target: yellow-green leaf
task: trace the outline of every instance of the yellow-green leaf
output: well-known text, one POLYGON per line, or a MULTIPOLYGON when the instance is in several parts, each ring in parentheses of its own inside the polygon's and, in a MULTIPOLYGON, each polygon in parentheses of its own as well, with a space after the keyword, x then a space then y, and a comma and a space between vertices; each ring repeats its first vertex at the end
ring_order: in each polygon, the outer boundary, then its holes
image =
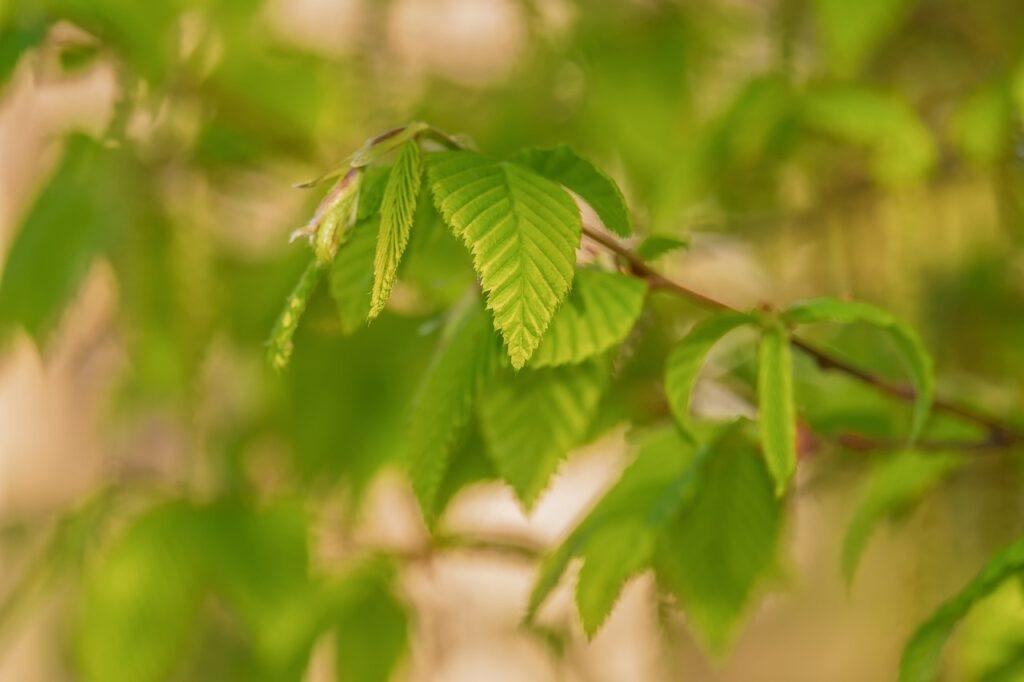
POLYGON ((759 412, 758 419, 764 456, 775 483, 775 495, 783 496, 796 467, 796 456, 795 449, 796 433, 791 354, 788 337, 785 329, 778 325, 772 325, 765 330, 759 346, 757 387, 759 412))
POLYGON ((397 159, 392 167, 382 200, 379 232, 374 263, 374 277, 369 318, 373 319, 382 311, 389 297, 403 253, 409 240, 410 230, 414 219, 422 172, 422 167, 419 147, 413 139, 403 145, 397 159))

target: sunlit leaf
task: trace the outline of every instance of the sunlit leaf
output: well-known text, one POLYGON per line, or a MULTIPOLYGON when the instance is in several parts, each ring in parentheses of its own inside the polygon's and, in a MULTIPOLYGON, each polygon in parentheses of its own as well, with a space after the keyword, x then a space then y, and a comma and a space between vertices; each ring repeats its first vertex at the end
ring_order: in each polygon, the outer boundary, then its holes
POLYGON ((905 361, 916 392, 916 398, 910 436, 912 442, 920 435, 927 421, 934 395, 933 363, 916 332, 890 313, 865 303, 824 297, 798 302, 792 305, 782 314, 783 319, 792 324, 802 324, 826 322, 849 324, 858 322, 873 325, 887 332, 905 361))
POLYGON ((382 200, 379 232, 374 263, 374 279, 369 317, 374 318, 382 311, 388 300, 402 256, 408 243, 410 231, 414 219, 422 172, 420 149, 414 140, 404 144, 392 168, 382 200))
POLYGON ((581 226, 579 212, 569 195, 557 185, 516 163, 502 162, 472 152, 443 152, 428 156, 428 174, 437 206, 446 221, 470 249, 497 330, 501 332, 514 368, 523 367, 539 344, 556 310, 572 286, 576 250, 580 242, 581 226))
POLYGON ((793 392, 792 363, 788 335, 780 326, 772 325, 763 333, 758 352, 758 420, 765 459, 775 482, 775 493, 780 496, 784 494, 796 467, 796 418, 793 392))
POLYGON ((589 268, 577 270, 572 291, 556 313, 541 343, 530 360, 531 368, 579 362, 599 354, 623 341, 633 327, 641 312, 647 287, 643 281, 626 275, 589 268))
POLYGON ((513 161, 527 166, 541 175, 564 186, 580 197, 593 208, 606 228, 621 236, 629 236, 632 232, 632 221, 624 198, 616 183, 605 173, 590 162, 580 157, 568 146, 560 145, 550 149, 531 148, 523 151, 513 156, 513 161))

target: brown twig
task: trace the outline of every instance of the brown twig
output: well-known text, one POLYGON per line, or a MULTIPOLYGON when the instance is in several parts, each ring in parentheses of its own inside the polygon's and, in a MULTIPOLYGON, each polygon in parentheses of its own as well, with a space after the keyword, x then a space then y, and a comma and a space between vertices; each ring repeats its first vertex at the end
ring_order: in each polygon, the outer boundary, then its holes
MULTIPOLYGON (((718 299, 690 288, 667 277, 653 268, 638 255, 613 237, 592 227, 584 225, 583 232, 587 237, 623 259, 631 274, 646 281, 652 289, 666 291, 690 300, 706 308, 723 311, 739 312, 736 308, 718 299)), ((988 435, 986 441, 959 445, 959 449, 993 449, 1024 443, 1024 434, 991 416, 964 405, 937 397, 933 402, 933 410, 945 413, 973 423, 985 429, 988 435)), ((821 369, 839 371, 863 382, 886 394, 904 401, 913 401, 915 392, 905 385, 894 383, 851 364, 827 352, 796 336, 791 336, 792 345, 813 358, 821 369)))

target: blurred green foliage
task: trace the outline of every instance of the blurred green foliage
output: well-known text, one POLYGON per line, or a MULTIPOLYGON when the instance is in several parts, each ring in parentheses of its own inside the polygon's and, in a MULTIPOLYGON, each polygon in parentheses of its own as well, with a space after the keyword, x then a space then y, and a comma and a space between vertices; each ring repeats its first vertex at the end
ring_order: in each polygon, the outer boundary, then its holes
MULTIPOLYGON (((392 24, 400 2, 360 2, 362 22, 340 51, 301 42, 281 29, 262 0, 3 0, 0 4, 0 89, 25 87, 19 78, 56 64, 70 80, 91 69, 113 68, 121 91, 109 126, 101 136, 68 135, 60 160, 24 209, 0 274, 0 339, 24 329, 43 347, 61 330, 64 311, 97 261, 109 264, 117 278, 117 329, 127 354, 114 402, 114 424, 129 424, 148 409, 171 413, 199 446, 183 480, 113 480, 111 510, 65 509, 37 576, 74 587, 72 671, 85 680, 300 679, 315 643, 332 638, 339 680, 385 680, 407 656, 412 608, 396 587, 404 559, 365 549, 325 567, 311 538, 317 512, 342 496, 350 525, 374 476, 408 458, 406 432, 421 381, 444 339, 448 312, 475 282, 469 257, 422 194, 392 306, 367 327, 376 217, 387 173, 378 165, 366 172, 359 221, 294 335, 296 354, 282 376, 266 367, 264 341, 309 256, 286 239, 314 211, 314 199, 272 212, 276 188, 329 169, 368 135, 415 118, 470 136, 481 148, 503 156, 527 146, 568 143, 617 179, 633 216, 615 214, 607 185, 573 187, 613 231, 648 237, 641 253, 672 270, 710 244, 742 240, 755 246, 769 275, 782 282, 792 266, 803 278, 763 297, 778 305, 808 293, 854 295, 914 319, 938 363, 939 388, 1024 426, 1024 175, 1021 122, 1024 111, 1024 14, 1018 0, 780 0, 766 3, 641 1, 513 3, 525 35, 505 70, 477 83, 430 64, 408 64, 392 24), (223 381, 246 393, 237 403, 208 376, 224 348, 236 361, 223 381), (269 484, 257 471, 268 449, 276 468, 269 484), (948 212, 966 194, 973 198, 959 215, 948 212), (280 215, 269 228, 254 218, 280 215), (69 23, 81 31, 57 40, 69 23)), ((704 462, 666 421, 662 371, 671 344, 695 318, 693 308, 653 293, 620 357, 524 373, 560 375, 558 383, 504 382, 491 389, 480 417, 464 416, 456 434, 442 433, 449 465, 428 495, 439 514, 463 485, 504 475, 532 501, 544 484, 518 471, 524 450, 551 473, 562 450, 624 423, 654 427, 629 470, 555 555, 549 591, 573 555, 585 558, 576 597, 588 634, 601 624, 623 584, 647 560, 694 619, 699 637, 717 651, 730 639, 756 585, 773 569, 782 515, 771 494, 771 478, 743 440, 725 458, 704 462), (669 508, 698 510, 682 520, 661 508, 616 508, 616 501, 664 492, 669 508), (547 430, 514 434, 518 411, 534 411, 547 430), (706 550, 704 557, 680 554, 662 540, 668 532, 706 550), (586 422, 556 418, 570 400, 586 404, 586 422), (636 541, 637 565, 612 562, 636 541), (486 446, 501 451, 495 462, 480 455, 486 446)), ((820 440, 819 470, 868 469, 840 439, 850 433, 902 445, 911 409, 798 356, 793 359, 799 422, 820 440)), ((875 473, 851 532, 848 574, 877 521, 904 511, 954 469, 942 455, 922 467, 916 452, 875 473)), ((847 328, 812 330, 814 337, 853 361, 899 380, 906 371, 883 334, 847 328)), ((749 398, 757 380, 748 342, 719 354, 729 388, 749 398)), ((924 437, 956 444, 979 436, 976 426, 941 415, 930 421, 924 437)), ((1011 639, 995 663, 976 664, 972 679, 1021 660, 1022 642, 1011 639)), ((532 162, 573 179, 579 161, 555 153, 532 162)), ((953 603, 958 612, 998 586, 994 577, 953 603)), ((986 628, 984 607, 964 638, 973 647, 986 628)), ((937 649, 919 644, 913 655, 936 667, 937 649)), ((1022 529, 1023 517, 988 547, 1022 529)), ((1019 556, 993 569, 1004 578, 1019 556)), ((939 618, 940 641, 955 622, 939 618)))

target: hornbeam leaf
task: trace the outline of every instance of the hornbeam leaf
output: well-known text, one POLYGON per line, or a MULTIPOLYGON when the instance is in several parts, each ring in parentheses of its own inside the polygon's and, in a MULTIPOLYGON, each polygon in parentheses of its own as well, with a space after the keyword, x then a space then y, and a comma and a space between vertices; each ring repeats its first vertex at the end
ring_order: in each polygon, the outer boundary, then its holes
POLYGON ((897 517, 918 501, 925 492, 961 463, 961 459, 952 454, 909 451, 895 456, 886 457, 871 474, 863 498, 849 524, 843 541, 841 563, 842 573, 848 585, 852 582, 859 561, 874 529, 883 519, 897 517))
POLYGON ((678 424, 687 431, 691 422, 690 415, 690 401, 693 388, 699 371, 710 349, 724 336, 731 331, 752 321, 751 316, 740 313, 726 313, 705 320, 697 324, 675 347, 666 361, 665 388, 670 408, 678 424))
MULTIPOLYGON (((693 441, 684 439, 678 429, 673 425, 656 429, 644 437, 635 460, 560 546, 542 562, 528 602, 526 621, 531 622, 542 604, 555 587, 571 560, 592 544, 591 538, 603 528, 617 524, 638 522, 654 537, 693 493, 696 476, 695 462, 708 454, 708 445, 702 445, 698 450, 693 441)), ((610 611, 623 581, 598 580, 598 576, 625 576, 637 567, 599 567, 595 565, 588 570, 594 581, 604 583, 603 597, 596 595, 597 585, 590 585, 580 588, 593 603, 585 607, 589 612, 584 618, 595 629, 603 619, 602 610, 605 605, 610 611)), ((616 557, 593 550, 588 555, 587 562, 615 561, 616 557)), ((578 602, 584 597, 577 596, 578 602)))
POLYGON ((330 266, 329 278, 330 292, 337 305, 343 334, 350 334, 363 327, 369 314, 373 279, 373 262, 375 245, 378 231, 378 218, 374 217, 357 223, 348 230, 343 242, 330 266))
POLYGON ((747 606, 756 587, 774 567, 781 524, 780 501, 773 495, 771 478, 753 447, 735 431, 735 437, 722 438, 710 453, 698 462, 700 471, 693 500, 682 509, 661 535, 654 562, 659 579, 678 599, 687 616, 687 621, 713 653, 721 653, 729 642, 738 620, 747 606))
POLYGON ((439 492, 449 466, 453 449, 463 433, 471 415, 472 406, 482 382, 496 364, 496 340, 482 306, 473 305, 461 311, 450 324, 419 388, 414 404, 408 436, 410 478, 425 520, 432 524, 437 514, 439 492))
POLYGON ((757 384, 759 413, 758 417, 763 451, 770 471, 775 481, 775 491, 778 496, 783 495, 796 467, 795 445, 796 441, 795 412, 790 347, 787 332, 779 325, 773 325, 764 331, 759 347, 757 384))
POLYGON ((639 279, 618 273, 585 268, 577 271, 573 288, 565 303, 558 309, 543 340, 530 360, 530 366, 537 367, 576 363, 599 354, 621 342, 633 327, 642 309, 647 285, 639 279))
POLYGON ((608 377, 608 364, 599 357, 580 364, 516 372, 506 371, 489 387, 480 404, 480 425, 490 454, 501 477, 512 486, 526 509, 530 509, 569 449, 577 445, 588 432, 589 425, 596 411, 608 377))
POLYGON ((910 437, 911 444, 918 438, 926 423, 934 396, 934 386, 933 363, 917 334, 889 312, 865 303, 822 297, 794 303, 780 317, 790 324, 802 324, 826 322, 841 323, 866 323, 880 328, 888 333, 907 364, 909 372, 916 394, 910 437))
POLYGON ((929 682, 938 678, 942 649, 958 622, 969 612, 973 605, 993 592, 1007 579, 1024 574, 1024 539, 1020 539, 991 558, 988 563, 960 592, 940 606, 925 622, 920 625, 906 645, 901 658, 899 678, 900 682, 929 682))
POLYGON ((640 519, 629 519, 602 527, 591 536, 582 551, 584 562, 578 577, 575 594, 577 606, 585 632, 588 637, 593 637, 609 615, 625 584, 631 577, 648 567, 653 552, 656 536, 652 529, 640 519))
POLYGON ((471 152, 437 152, 428 156, 428 174, 437 207, 447 223, 469 248, 497 330, 501 333, 514 368, 522 368, 539 344, 557 308, 569 292, 573 281, 575 254, 580 242, 581 224, 579 212, 571 197, 559 186, 516 163, 502 162, 471 152))
POLYGON ((389 297, 403 253, 407 245, 415 213, 422 172, 422 165, 419 147, 413 139, 404 144, 392 169, 382 198, 379 236, 377 241, 374 265, 374 277, 369 318, 373 319, 382 311, 389 297))
POLYGON ((579 196, 591 206, 606 227, 613 232, 624 237, 632 233, 630 214, 623 196, 617 184, 605 173, 590 162, 582 158, 566 145, 559 145, 549 149, 535 148, 525 150, 515 155, 512 160, 527 166, 541 175, 564 186, 579 196))

